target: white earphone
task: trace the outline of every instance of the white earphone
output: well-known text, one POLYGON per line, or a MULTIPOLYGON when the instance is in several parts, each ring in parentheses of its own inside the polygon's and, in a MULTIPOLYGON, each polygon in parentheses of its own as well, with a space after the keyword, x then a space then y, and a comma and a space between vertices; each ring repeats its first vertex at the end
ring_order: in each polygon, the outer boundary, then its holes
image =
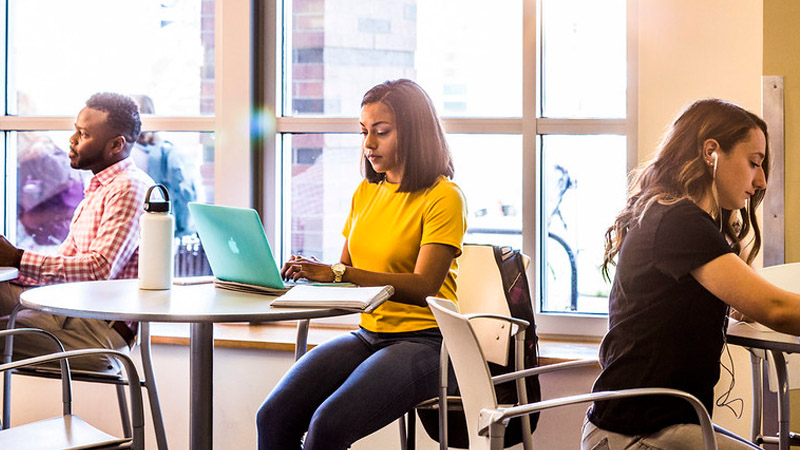
POLYGON ((718 160, 718 156, 716 151, 713 151, 710 155, 710 156, 713 160, 713 162, 710 160, 706 162, 712 167, 712 179, 715 179, 717 168, 718 160))

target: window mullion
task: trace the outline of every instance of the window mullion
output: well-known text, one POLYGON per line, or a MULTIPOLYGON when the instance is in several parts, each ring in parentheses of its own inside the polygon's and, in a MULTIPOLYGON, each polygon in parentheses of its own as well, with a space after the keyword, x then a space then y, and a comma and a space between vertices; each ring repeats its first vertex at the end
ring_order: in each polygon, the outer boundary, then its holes
MULTIPOLYGON (((214 131, 215 117, 174 117, 142 116, 142 131, 189 131, 210 132, 214 131)), ((4 116, 0 118, 0 130, 9 131, 37 131, 60 130, 73 130, 75 116, 31 117, 4 116)))
POLYGON ((627 119, 549 119, 541 118, 537 120, 537 132, 542 135, 549 134, 588 135, 595 134, 619 134, 623 135, 627 133, 629 125, 627 119))

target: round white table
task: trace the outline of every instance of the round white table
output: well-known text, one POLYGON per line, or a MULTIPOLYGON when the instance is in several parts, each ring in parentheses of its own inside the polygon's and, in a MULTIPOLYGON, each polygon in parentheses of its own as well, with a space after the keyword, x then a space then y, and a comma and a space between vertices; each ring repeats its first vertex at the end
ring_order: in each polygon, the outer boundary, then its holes
POLYGON ((354 312, 334 309, 313 309, 271 308, 270 303, 275 297, 271 296, 238 292, 216 288, 211 284, 175 286, 168 290, 139 290, 137 279, 69 283, 33 288, 22 293, 21 302, 23 306, 52 314, 95 319, 116 320, 129 320, 147 322, 176 322, 191 323, 190 340, 190 443, 193 450, 212 448, 213 428, 212 400, 213 386, 213 322, 242 322, 299 320, 296 352, 297 356, 305 351, 309 319, 349 314, 354 312))
POLYGON ((18 277, 18 269, 12 267, 0 266, 0 282, 12 280, 18 277))

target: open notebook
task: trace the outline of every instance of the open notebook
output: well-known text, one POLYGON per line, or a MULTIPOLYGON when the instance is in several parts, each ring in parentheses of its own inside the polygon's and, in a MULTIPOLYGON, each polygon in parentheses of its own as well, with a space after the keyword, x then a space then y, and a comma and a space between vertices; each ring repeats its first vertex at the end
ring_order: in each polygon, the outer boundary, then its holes
POLYGON ((315 308, 328 308, 345 309, 368 313, 372 311, 393 295, 395 289, 391 286, 364 287, 317 286, 309 285, 297 285, 281 296, 272 301, 271 306, 276 307, 315 308))

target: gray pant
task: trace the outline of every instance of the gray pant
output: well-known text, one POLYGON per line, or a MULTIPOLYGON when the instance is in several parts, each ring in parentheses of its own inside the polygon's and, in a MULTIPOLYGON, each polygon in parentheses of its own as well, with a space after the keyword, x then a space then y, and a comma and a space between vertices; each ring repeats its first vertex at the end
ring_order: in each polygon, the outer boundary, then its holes
MULTIPOLYGON (((26 327, 43 329, 53 333, 62 343, 66 350, 93 348, 105 348, 128 352, 129 348, 123 337, 104 320, 77 318, 53 315, 30 309, 21 309, 16 316, 16 328, 26 327)), ((15 336, 13 346, 13 360, 50 353, 57 351, 52 341, 44 337, 26 334, 15 336)), ((20 294, 27 288, 8 282, 0 282, 0 329, 6 329, 11 312, 19 302, 20 294)), ((116 373, 122 369, 116 359, 104 357, 86 357, 70 360, 70 367, 74 369, 116 373)), ((0 352, 5 348, 5 339, 0 339, 0 352)))
MULTIPOLYGON (((585 418, 582 433, 582 450, 694 450, 703 448, 703 440, 700 426, 696 424, 681 424, 670 426, 651 434, 634 436, 615 433, 599 428, 585 418)), ((717 432, 716 437, 719 450, 752 450, 761 448, 742 440, 738 440, 717 432)))

